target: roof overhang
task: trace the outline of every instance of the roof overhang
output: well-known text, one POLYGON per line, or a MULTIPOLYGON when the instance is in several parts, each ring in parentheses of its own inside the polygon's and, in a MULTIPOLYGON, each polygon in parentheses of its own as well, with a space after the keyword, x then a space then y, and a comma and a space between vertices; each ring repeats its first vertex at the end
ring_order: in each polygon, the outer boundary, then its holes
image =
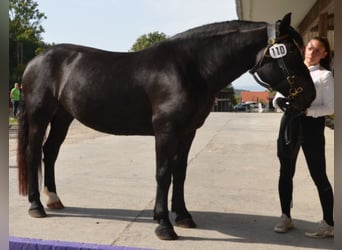
POLYGON ((237 14, 239 19, 243 20, 260 21, 265 21, 272 24, 278 20, 283 18, 283 16, 290 12, 292 13, 291 18, 291 23, 293 27, 297 28, 307 14, 313 6, 317 0, 259 0, 236 0, 236 8, 237 14))
POLYGON ((273 24, 278 20, 283 18, 283 16, 290 12, 292 13, 291 18, 291 25, 302 35, 305 42, 306 43, 311 37, 319 35, 328 37, 332 50, 334 50, 334 0, 256 0, 235 0, 236 4, 236 10, 239 20, 264 21, 273 24))

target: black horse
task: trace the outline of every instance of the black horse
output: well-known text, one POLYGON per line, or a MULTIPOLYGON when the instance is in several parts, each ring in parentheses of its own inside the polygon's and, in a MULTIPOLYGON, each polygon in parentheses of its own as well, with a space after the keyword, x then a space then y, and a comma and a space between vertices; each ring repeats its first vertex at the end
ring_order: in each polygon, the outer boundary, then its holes
POLYGON ((60 147, 66 136, 70 124, 74 118, 96 130, 117 135, 155 135, 157 191, 153 217, 159 224, 155 232, 159 238, 172 240, 178 238, 169 219, 168 210, 168 192, 171 182, 173 183, 172 201, 172 211, 176 213, 176 225, 190 228, 196 226, 186 207, 184 199, 184 184, 186 173, 188 154, 197 129, 202 126, 212 107, 215 96, 219 90, 250 69, 258 81, 267 87, 279 91, 288 98, 292 106, 299 111, 308 108, 315 97, 315 89, 299 48, 303 43, 301 37, 290 25, 290 13, 273 25, 264 22, 234 21, 210 24, 186 31, 139 52, 125 53, 116 53, 70 44, 63 44, 52 47, 32 60, 25 70, 22 81, 24 97, 22 113, 19 126, 17 160, 19 172, 19 186, 20 194, 27 195, 30 203, 29 214, 34 217, 45 217, 46 213, 40 201, 39 180, 43 150, 45 192, 49 195, 48 208, 64 208, 56 192, 54 167, 60 147), (51 129, 44 144, 44 137, 49 124, 51 129), (274 37, 270 36, 272 28, 276 31, 274 37))

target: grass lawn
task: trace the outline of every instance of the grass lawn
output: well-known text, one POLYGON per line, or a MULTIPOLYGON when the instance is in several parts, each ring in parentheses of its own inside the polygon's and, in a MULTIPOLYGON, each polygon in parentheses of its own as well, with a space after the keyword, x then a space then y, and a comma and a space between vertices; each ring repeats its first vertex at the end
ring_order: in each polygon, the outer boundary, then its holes
POLYGON ((9 117, 9 123, 10 125, 14 125, 18 124, 17 118, 11 117, 9 117))

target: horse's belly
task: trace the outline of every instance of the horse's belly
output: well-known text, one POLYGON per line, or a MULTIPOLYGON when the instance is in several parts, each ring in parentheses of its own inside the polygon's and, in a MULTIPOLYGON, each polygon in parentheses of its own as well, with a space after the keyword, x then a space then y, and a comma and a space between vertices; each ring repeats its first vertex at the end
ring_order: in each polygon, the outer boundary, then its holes
POLYGON ((139 119, 132 114, 131 116, 117 116, 109 114, 97 114, 97 117, 93 118, 89 117, 89 115, 86 117, 80 117, 75 119, 79 120, 83 124, 98 131, 111 134, 120 135, 154 135, 151 119, 147 117, 139 119))

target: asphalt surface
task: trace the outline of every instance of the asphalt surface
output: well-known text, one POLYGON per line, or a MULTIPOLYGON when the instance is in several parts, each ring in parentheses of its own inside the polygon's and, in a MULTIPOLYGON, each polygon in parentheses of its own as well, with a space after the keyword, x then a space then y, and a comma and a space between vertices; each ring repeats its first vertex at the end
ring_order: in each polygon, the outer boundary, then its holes
MULTIPOLYGON (((68 136, 61 149, 56 165, 56 179, 58 193, 66 208, 62 210, 48 210, 48 217, 39 219, 29 217, 27 212, 29 205, 26 197, 18 196, 15 127, 10 129, 9 156, 9 236, 88 243, 155 249, 326 249, 333 249, 333 239, 316 240, 305 237, 304 232, 313 230, 322 216, 318 195, 307 168, 302 151, 299 155, 294 183, 294 197, 292 215, 294 219, 295 229, 286 234, 273 233, 273 227, 279 221, 280 211, 277 187, 279 164, 276 155, 276 141, 281 113, 211 113, 203 126, 198 131, 191 149, 185 191, 187 206, 198 226, 194 229, 186 229, 174 227, 180 239, 173 241, 161 241, 153 234, 157 224, 152 218, 156 187, 155 178, 155 166, 154 137, 144 136, 116 136, 100 133, 85 127, 76 121, 72 123, 68 136)), ((326 144, 327 170, 330 181, 334 186, 334 131, 326 127, 326 144)), ((46 203, 46 196, 42 194, 42 203, 46 203)))

